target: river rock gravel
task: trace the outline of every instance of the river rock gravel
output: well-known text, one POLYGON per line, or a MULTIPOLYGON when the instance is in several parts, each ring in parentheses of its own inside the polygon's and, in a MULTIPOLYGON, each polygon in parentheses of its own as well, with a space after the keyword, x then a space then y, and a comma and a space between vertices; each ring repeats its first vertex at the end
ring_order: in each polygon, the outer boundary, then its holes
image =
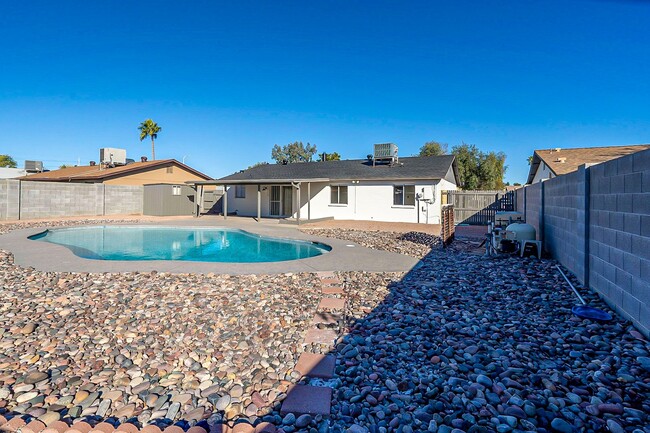
MULTIPOLYGON (((650 432, 650 370, 648 366, 649 343, 638 331, 615 314, 613 322, 601 323, 580 319, 572 315, 570 308, 578 302, 555 267, 556 261, 513 257, 486 258, 470 251, 472 247, 459 242, 454 248, 434 248, 417 268, 406 275, 345 273, 351 317, 347 334, 334 352, 339 360, 333 385, 332 432, 362 431, 375 433, 427 431, 434 433, 539 431, 544 432, 590 432, 607 431, 650 432)), ((589 304, 611 312, 595 294, 582 289, 582 294, 589 304)))
MULTIPOLYGON (((320 282, 316 274, 293 274, 241 276, 156 273, 88 273, 42 272, 14 265, 11 254, 0 251, 0 410, 53 420, 86 417, 133 419, 145 424, 159 419, 168 422, 180 419, 196 422, 215 413, 223 419, 233 421, 241 418, 252 421, 277 409, 295 375, 294 366, 303 348, 302 341, 320 299, 320 282)), ((53 221, 50 226, 89 224, 118 221, 53 221)), ((45 225, 40 222, 0 226, 2 231, 45 225)))
POLYGON ((347 240, 358 244, 364 247, 392 252, 411 256, 421 258, 427 255, 431 249, 440 245, 440 237, 429 234, 413 231, 404 233, 398 232, 374 231, 368 231, 349 229, 315 229, 301 228, 301 231, 315 236, 330 237, 347 240))
MULTIPOLYGON (((353 241, 364 246, 423 257, 422 263, 407 274, 353 272, 339 273, 347 303, 339 343, 329 352, 337 357, 335 378, 327 381, 302 379, 293 368, 300 353, 309 349, 302 342, 322 294, 317 274, 237 276, 149 273, 97 274, 42 272, 13 265, 11 254, 0 252, 0 414, 25 414, 47 423, 84 419, 92 425, 103 419, 164 427, 174 423, 185 430, 198 423, 210 428, 226 421, 234 431, 252 431, 251 423, 261 432, 357 433, 568 432, 650 432, 650 343, 627 322, 618 317, 605 324, 575 318, 569 309, 577 302, 550 260, 511 257, 483 258, 472 243, 457 242, 443 250, 437 237, 421 233, 394 233, 331 229, 308 232, 353 241), (300 382, 333 388, 332 410, 328 417, 280 413, 280 405, 291 383, 300 382)), ((580 290, 590 304, 610 311, 594 294, 580 290)), ((0 224, 0 232, 33 226, 41 223, 0 224)), ((99 224, 97 220, 54 222, 50 225, 99 224)))

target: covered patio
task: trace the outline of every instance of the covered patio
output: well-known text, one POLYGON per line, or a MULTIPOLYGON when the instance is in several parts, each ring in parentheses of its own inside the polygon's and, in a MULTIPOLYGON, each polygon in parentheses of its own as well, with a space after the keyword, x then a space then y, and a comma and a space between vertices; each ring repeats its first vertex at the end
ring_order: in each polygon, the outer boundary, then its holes
MULTIPOLYGON (((329 182, 329 178, 295 179, 285 178, 287 179, 255 179, 231 180, 192 181, 187 183, 194 187, 195 193, 194 199, 195 205, 194 217, 200 217, 204 199, 204 191, 206 186, 223 186, 224 190, 223 201, 223 216, 226 220, 228 216, 228 188, 231 186, 256 186, 257 204, 256 221, 260 222, 262 218, 262 191, 270 187, 287 187, 291 188, 291 208, 288 215, 284 215, 281 209, 277 209, 277 215, 271 215, 278 218, 287 217, 292 218, 294 214, 297 224, 301 223, 302 193, 303 185, 306 185, 306 198, 307 216, 306 221, 311 221, 311 204, 312 196, 311 187, 312 183, 318 183, 329 182), (295 192, 297 206, 294 212, 294 207, 293 196, 295 192)), ((274 205, 281 207, 282 203, 282 197, 275 202, 270 202, 269 206, 273 209, 274 205)))

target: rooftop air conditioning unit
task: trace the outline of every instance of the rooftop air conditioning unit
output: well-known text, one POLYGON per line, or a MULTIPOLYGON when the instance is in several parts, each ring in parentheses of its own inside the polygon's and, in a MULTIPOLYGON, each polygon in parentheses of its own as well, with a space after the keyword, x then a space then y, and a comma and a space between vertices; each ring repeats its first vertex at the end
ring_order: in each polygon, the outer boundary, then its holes
POLYGON ((126 160, 126 149, 110 148, 101 148, 100 151, 100 163, 104 164, 115 165, 125 165, 127 161, 126 160))
POLYGON ((25 163, 25 171, 31 173, 39 172, 43 172, 43 162, 41 161, 36 161, 26 160, 25 163))
POLYGON ((377 160, 378 161, 388 160, 391 164, 398 162, 398 146, 393 143, 381 143, 374 145, 374 151, 373 166, 377 160))

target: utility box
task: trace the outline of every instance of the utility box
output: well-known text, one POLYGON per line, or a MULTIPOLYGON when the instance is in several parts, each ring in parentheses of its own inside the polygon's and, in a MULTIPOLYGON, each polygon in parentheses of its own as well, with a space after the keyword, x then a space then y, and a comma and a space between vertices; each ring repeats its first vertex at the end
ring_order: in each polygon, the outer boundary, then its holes
POLYGON ((110 148, 101 148, 100 151, 100 163, 106 164, 119 165, 126 165, 127 160, 126 155, 126 149, 110 148))
POLYGON ((398 146, 393 143, 380 143, 374 145, 373 162, 373 166, 377 162, 383 161, 387 161, 391 164, 398 162, 398 146))
POLYGON ((26 172, 31 173, 40 173, 44 171, 43 165, 42 161, 27 160, 26 159, 24 168, 26 172))
POLYGON ((192 216, 195 211, 195 205, 194 200, 195 190, 190 186, 181 184, 177 185, 169 184, 149 184, 144 186, 143 209, 143 214, 153 216, 192 216))

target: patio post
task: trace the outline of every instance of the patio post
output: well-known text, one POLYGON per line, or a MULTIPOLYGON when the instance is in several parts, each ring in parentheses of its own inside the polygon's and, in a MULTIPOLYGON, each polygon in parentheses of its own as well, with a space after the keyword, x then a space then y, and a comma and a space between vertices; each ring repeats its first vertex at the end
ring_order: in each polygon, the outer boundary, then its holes
POLYGON ((203 211, 204 207, 204 188, 206 188, 202 185, 201 184, 199 199, 199 208, 198 212, 200 217, 200 213, 203 211))
POLYGON ((300 183, 298 183, 296 189, 297 187, 297 200, 298 204, 297 215, 297 222, 299 226, 300 224, 300 216, 301 202, 300 183))
POLYGON ((193 215, 196 219, 199 215, 198 202, 198 193, 199 185, 195 184, 194 187, 194 203, 195 207, 193 213, 193 215))
POLYGON ((311 182, 308 182, 307 185, 307 211, 308 213, 307 218, 309 222, 311 219, 311 192, 310 190, 311 182))
POLYGON ((257 222, 259 223, 261 220, 261 186, 259 183, 257 186, 257 222))
POLYGON ((224 199, 223 206, 223 213, 224 219, 227 219, 228 209, 228 189, 227 185, 224 185, 224 190, 223 201, 224 199))

